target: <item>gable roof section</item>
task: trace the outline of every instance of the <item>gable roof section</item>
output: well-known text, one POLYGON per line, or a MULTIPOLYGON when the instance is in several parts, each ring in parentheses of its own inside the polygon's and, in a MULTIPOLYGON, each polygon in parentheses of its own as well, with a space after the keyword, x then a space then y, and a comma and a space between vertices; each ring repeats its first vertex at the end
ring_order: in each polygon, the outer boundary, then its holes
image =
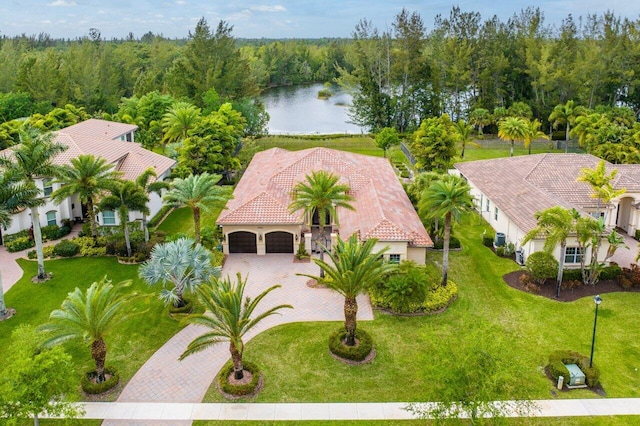
POLYGON ((366 239, 375 237, 382 241, 406 241, 415 246, 431 246, 432 242, 387 159, 322 148, 316 148, 291 152, 276 147, 256 154, 234 191, 234 195, 220 215, 217 222, 221 225, 254 224, 303 224, 303 211, 291 213, 287 209, 291 201, 291 192, 294 186, 313 171, 324 170, 339 176, 340 182, 349 185, 355 211, 339 208, 337 213, 341 235, 349 235, 358 232, 366 239))
MULTIPOLYGON (((454 167, 487 197, 525 233, 537 225, 534 216, 536 212, 555 206, 567 208, 575 208, 584 214, 586 209, 596 208, 597 200, 590 197, 593 191, 587 183, 577 181, 583 168, 595 168, 601 159, 589 154, 553 154, 549 153, 458 163, 454 167)), ((607 173, 618 168, 618 174, 614 183, 616 189, 640 190, 640 165, 615 165, 605 162, 607 173)))
POLYGON ((92 118, 68 127, 61 130, 70 135, 85 137, 94 137, 99 138, 114 139, 138 129, 137 125, 115 122, 92 118))

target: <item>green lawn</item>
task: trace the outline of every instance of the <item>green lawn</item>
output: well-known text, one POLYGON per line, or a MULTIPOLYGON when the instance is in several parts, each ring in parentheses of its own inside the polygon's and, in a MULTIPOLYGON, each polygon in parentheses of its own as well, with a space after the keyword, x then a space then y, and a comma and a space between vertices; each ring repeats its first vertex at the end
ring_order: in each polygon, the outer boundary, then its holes
MULTIPOLYGON (((557 349, 573 349, 589 355, 593 319, 593 300, 588 298, 569 303, 562 303, 511 289, 502 281, 503 274, 519 268, 513 261, 496 257, 488 248, 481 245, 481 235, 485 225, 465 225, 458 228, 456 234, 462 241, 464 249, 451 255, 451 279, 459 285, 459 298, 444 314, 420 317, 395 317, 377 313, 374 322, 359 322, 359 326, 368 330, 376 341, 377 357, 371 364, 355 367, 336 362, 328 353, 327 336, 341 323, 302 323, 283 325, 262 333, 247 344, 245 356, 263 367, 266 387, 257 398, 257 402, 353 402, 437 400, 439 394, 431 384, 439 382, 441 361, 453 353, 478 349, 468 344, 469 336, 480 333, 486 344, 496 349, 502 369, 513 377, 512 385, 499 398, 511 398, 517 392, 530 399, 548 399, 554 387, 542 371, 550 352, 557 349)), ((634 293, 604 294, 600 312, 595 362, 602 370, 602 383, 608 397, 639 397, 640 389, 637 385, 640 375, 640 329, 635 326, 640 294, 634 293)), ((585 389, 560 394, 560 398, 593 398, 595 394, 585 389)), ((205 398, 206 402, 223 401, 213 385, 205 398)), ((429 253, 429 261, 441 261, 441 253, 429 253)))
MULTIPOLYGON (((116 283, 128 279, 133 279, 132 291, 149 294, 149 297, 136 301, 133 306, 145 312, 119 327, 115 334, 107 336, 107 364, 112 365, 119 369, 122 383, 127 382, 149 357, 173 335, 181 328, 178 322, 169 318, 167 311, 157 296, 159 288, 151 288, 138 278, 136 265, 120 265, 114 257, 102 258, 77 258, 46 261, 46 271, 54 273, 54 278, 42 284, 33 284, 29 279, 37 273, 37 263, 22 259, 18 262, 25 272, 21 280, 12 287, 6 294, 7 305, 17 309, 17 315, 8 321, 0 322, 0 348, 11 348, 11 332, 21 324, 30 324, 36 326, 47 321, 50 313, 55 309, 59 308, 66 295, 77 287, 85 289, 93 282, 106 276, 116 283)), ((77 367, 73 374, 77 375, 79 384, 82 372, 93 368, 89 346, 79 342, 70 342, 64 345, 72 356, 77 367)), ((111 394, 106 398, 112 401, 116 397, 111 394)), ((0 373, 5 365, 0 362, 0 373)))
POLYGON ((383 157, 383 150, 377 147, 373 138, 366 136, 355 136, 351 137, 347 136, 338 138, 328 138, 324 139, 316 137, 311 138, 299 137, 268 136, 256 140, 257 149, 261 151, 275 147, 277 147, 293 151, 301 150, 316 147, 323 147, 347 151, 356 153, 383 157))
MULTIPOLYGON (((435 421, 419 420, 402 420, 374 421, 370 420, 362 421, 308 421, 304 422, 284 421, 194 421, 193 426, 290 426, 302 423, 306 426, 333 426, 337 425, 346 426, 366 426, 370 425, 381 426, 414 426, 435 425, 435 421)), ((640 422, 637 417, 629 416, 603 416, 601 417, 574 417, 552 418, 540 418, 508 419, 504 420, 504 424, 516 426, 523 425, 531 426, 536 425, 555 426, 610 426, 640 424, 640 422)), ((444 422, 444 424, 451 425, 467 424, 457 420, 444 422)))
MULTIPOLYGON (((475 147, 471 145, 466 146, 464 159, 457 157, 454 162, 471 161, 507 157, 510 155, 510 143, 497 139, 475 140, 481 147, 475 147)), ((558 149, 552 148, 549 141, 541 140, 532 142, 531 154, 550 153, 564 153, 564 149, 558 149)), ((529 155, 529 150, 524 147, 522 143, 515 143, 514 148, 514 156, 525 155, 529 155)), ((458 145, 458 154, 462 150, 458 145)))

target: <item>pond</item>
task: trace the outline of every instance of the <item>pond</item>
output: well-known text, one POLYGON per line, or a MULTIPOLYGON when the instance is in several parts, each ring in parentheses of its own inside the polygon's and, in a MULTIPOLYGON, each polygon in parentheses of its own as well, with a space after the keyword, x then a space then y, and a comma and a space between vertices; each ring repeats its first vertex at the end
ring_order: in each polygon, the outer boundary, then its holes
POLYGON ((348 107, 351 103, 351 96, 336 86, 332 87, 333 96, 327 99, 318 99, 318 93, 324 86, 320 83, 313 84, 281 87, 269 89, 263 92, 260 97, 270 116, 268 127, 269 134, 332 134, 336 133, 353 134, 359 134, 365 131, 358 126, 349 122, 348 107))

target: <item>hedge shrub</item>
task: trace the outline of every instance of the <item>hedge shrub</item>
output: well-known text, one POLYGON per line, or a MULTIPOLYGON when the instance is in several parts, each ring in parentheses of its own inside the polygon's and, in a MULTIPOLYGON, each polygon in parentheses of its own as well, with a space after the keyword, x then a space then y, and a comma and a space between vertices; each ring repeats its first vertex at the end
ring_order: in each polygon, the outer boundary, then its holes
POLYGON ((365 331, 361 329, 356 330, 355 334, 358 344, 354 346, 348 346, 342 343, 345 338, 347 333, 344 328, 341 328, 329 336, 329 348, 331 352, 341 358, 353 361, 363 361, 371 352, 373 348, 373 341, 370 335, 365 331))
POLYGON ((565 350, 559 350, 551 353, 549 360, 549 371, 553 378, 557 381, 561 374, 565 379, 565 383, 569 383, 570 374, 564 364, 576 364, 585 375, 586 382, 587 386, 592 387, 599 385, 600 371, 596 366, 589 368, 589 357, 581 354, 575 351, 565 350))
POLYGON ((23 230, 13 234, 7 234, 3 235, 3 241, 5 244, 9 242, 13 241, 19 238, 26 237, 28 238, 30 236, 29 234, 29 230, 23 230))
MULTIPOLYGON (((461 246, 460 240, 453 236, 450 237, 449 248, 452 249, 459 249, 461 246)), ((440 239, 435 241, 434 240, 434 244, 433 249, 442 250, 444 247, 444 240, 440 239)))
POLYGON ((611 266, 603 267, 601 271, 599 277, 600 280, 616 280, 622 273, 622 269, 620 266, 616 265, 609 265, 611 266))
POLYGON ((42 236, 44 241, 53 240, 59 239, 67 235, 71 232, 71 227, 65 226, 59 227, 56 225, 48 225, 41 228, 42 236))
POLYGON ((450 304, 458 295, 458 289, 456 284, 450 280, 449 280, 446 287, 439 286, 434 290, 430 291, 425 301, 420 308, 426 312, 434 312, 444 308, 450 304))
POLYGON ((5 247, 8 252, 16 252, 28 249, 34 247, 35 242, 28 237, 19 237, 8 242, 7 243, 5 239, 5 247))
POLYGON ((580 269, 564 269, 563 272, 563 281, 568 281, 577 280, 582 281, 582 273, 580 269))
POLYGON ((96 256, 104 256, 106 253, 106 247, 100 247, 92 237, 88 236, 84 236, 82 237, 78 237, 72 240, 75 243, 79 246, 79 253, 83 256, 89 257, 96 256))
POLYGON ((492 235, 483 235, 482 240, 482 244, 487 247, 493 247, 494 238, 496 238, 492 235))
POLYGON ((71 241, 67 240, 63 240, 56 244, 54 248, 54 253, 59 256, 64 257, 71 257, 76 255, 79 251, 79 246, 75 243, 71 241))
POLYGON ((557 260, 550 254, 543 251, 535 252, 528 256, 526 260, 526 266, 527 272, 533 281, 538 285, 542 285, 547 279, 555 277, 557 273, 559 265, 557 260))
POLYGON ((82 376, 81 385, 84 392, 88 394, 99 394, 107 391, 115 387, 119 382, 120 377, 118 371, 112 367, 108 366, 104 369, 106 374, 110 374, 112 376, 103 382, 99 383, 95 383, 91 380, 95 377, 95 370, 90 371, 86 373, 82 376))
POLYGON ((220 389, 225 393, 236 396, 242 396, 252 394, 258 385, 261 373, 258 367, 254 363, 243 361, 243 369, 252 373, 252 381, 243 385, 233 385, 228 382, 228 377, 234 372, 234 367, 232 362, 228 362, 221 370, 217 378, 220 389))
POLYGON ((193 305, 191 301, 185 299, 186 304, 180 307, 170 306, 169 309, 170 314, 186 314, 191 313, 193 309, 193 305))

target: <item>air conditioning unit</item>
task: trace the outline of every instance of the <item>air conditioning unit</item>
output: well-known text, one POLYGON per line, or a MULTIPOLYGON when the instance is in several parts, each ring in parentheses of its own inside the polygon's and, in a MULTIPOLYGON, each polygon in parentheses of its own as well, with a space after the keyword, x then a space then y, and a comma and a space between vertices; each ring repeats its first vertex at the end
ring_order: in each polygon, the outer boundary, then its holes
POLYGON ((525 265, 524 255, 524 251, 523 249, 519 249, 515 251, 515 260, 518 265, 523 266, 525 265))
POLYGON ((495 236, 494 245, 496 247, 500 247, 505 246, 506 242, 506 234, 498 232, 497 232, 495 236))

